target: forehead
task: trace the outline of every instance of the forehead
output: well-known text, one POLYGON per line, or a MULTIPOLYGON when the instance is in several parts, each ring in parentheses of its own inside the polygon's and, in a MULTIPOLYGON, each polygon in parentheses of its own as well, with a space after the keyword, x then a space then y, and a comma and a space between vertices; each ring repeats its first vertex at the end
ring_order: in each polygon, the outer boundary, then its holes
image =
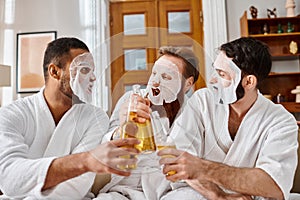
POLYGON ((82 49, 71 49, 70 51, 71 61, 70 62, 72 62, 72 60, 78 56, 79 55, 84 54, 82 53, 86 53, 89 51, 82 49))
MULTIPOLYGON (((180 58, 170 55, 165 55, 161 56, 156 62, 159 64, 160 63, 166 63, 163 61, 167 60, 171 63, 176 65, 177 66, 169 65, 168 64, 168 69, 172 70, 173 71, 180 72, 182 75, 184 68, 184 64, 185 64, 183 60, 180 58)), ((163 66, 165 66, 164 64, 163 66)))
POLYGON ((218 55, 214 63, 214 67, 219 70, 221 70, 227 72, 231 72, 232 70, 230 65, 230 61, 233 59, 227 57, 223 51, 221 51, 218 55))
POLYGON ((93 57, 91 53, 87 52, 85 52, 85 53, 77 55, 72 61, 70 65, 70 69, 78 69, 83 67, 88 68, 94 69, 95 67, 93 57))

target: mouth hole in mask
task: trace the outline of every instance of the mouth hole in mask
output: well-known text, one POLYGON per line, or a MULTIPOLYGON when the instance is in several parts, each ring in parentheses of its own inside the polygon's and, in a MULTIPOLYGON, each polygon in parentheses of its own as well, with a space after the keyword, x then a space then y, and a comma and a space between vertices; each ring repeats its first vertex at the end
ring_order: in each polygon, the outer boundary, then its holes
POLYGON ((160 94, 160 90, 157 88, 154 89, 153 87, 152 90, 153 96, 156 96, 160 94))

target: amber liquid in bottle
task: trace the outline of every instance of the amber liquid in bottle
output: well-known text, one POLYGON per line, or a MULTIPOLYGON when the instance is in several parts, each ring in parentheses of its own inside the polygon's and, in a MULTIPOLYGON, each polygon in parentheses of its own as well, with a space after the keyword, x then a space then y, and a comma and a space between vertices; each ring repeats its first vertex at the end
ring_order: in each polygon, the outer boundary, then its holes
POLYGON ((134 122, 136 118, 137 116, 136 112, 134 111, 130 111, 129 118, 129 123, 131 123, 133 122, 135 123, 137 130, 132 130, 135 128, 130 127, 123 129, 123 134, 124 134, 123 138, 130 138, 130 137, 139 139, 140 141, 140 143, 134 146, 137 149, 141 152, 147 154, 145 153, 150 153, 154 151, 156 151, 156 147, 153 132, 151 122, 148 118, 145 123, 144 123, 134 122), (131 129, 130 133, 126 130, 131 129))
MULTIPOLYGON (((168 137, 168 134, 166 129, 162 123, 161 119, 157 111, 153 111, 151 115, 153 125, 154 125, 155 136, 156 142, 156 146, 157 150, 163 150, 161 149, 171 148, 176 149, 176 146, 174 142, 171 137, 168 137)), ((172 170, 168 172, 167 175, 172 175, 176 174, 176 170, 172 170)), ((170 155, 163 155, 162 158, 173 158, 176 156, 170 155)))
MULTIPOLYGON (((122 125, 121 134, 121 138, 125 139, 126 138, 135 138, 134 134, 137 130, 137 128, 136 124, 131 121, 127 121, 122 125)), ((126 169, 136 169, 136 164, 131 164, 133 165, 120 165, 117 167, 123 170, 126 169)), ((129 155, 125 155, 119 157, 127 159, 133 158, 136 156, 129 155)), ((130 146, 122 146, 122 148, 126 148, 130 146)))
MULTIPOLYGON (((135 105, 137 103, 136 96, 131 95, 130 99, 131 98, 135 98, 133 102, 134 102, 133 109, 131 107, 130 102, 128 109, 128 114, 126 122, 122 125, 122 129, 121 136, 123 138, 136 138, 140 140, 140 144, 134 145, 134 148, 138 149, 140 152, 146 154, 146 153, 150 153, 156 151, 156 146, 153 133, 151 121, 148 119, 143 123, 139 123, 136 119, 137 119, 137 115, 135 105)), ((133 85, 133 94, 136 95, 142 96, 140 90, 140 86, 138 85, 133 85)), ((137 165, 128 165, 126 166, 117 166, 121 169, 135 169, 137 165)), ((123 158, 127 158, 127 159, 131 158, 129 154, 125 156, 120 156, 123 158)), ((123 146, 126 147, 128 146, 123 146)))

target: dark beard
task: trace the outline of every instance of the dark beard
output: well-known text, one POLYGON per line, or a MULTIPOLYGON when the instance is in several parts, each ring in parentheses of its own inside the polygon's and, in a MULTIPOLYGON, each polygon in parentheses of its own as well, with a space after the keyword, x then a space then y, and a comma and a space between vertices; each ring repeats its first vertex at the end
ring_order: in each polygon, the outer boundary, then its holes
POLYGON ((158 111, 160 117, 167 117, 169 120, 169 128, 172 126, 173 122, 174 122, 179 110, 180 110, 182 103, 183 105, 184 95, 183 96, 182 92, 180 92, 176 100, 170 103, 163 102, 163 105, 155 105, 151 104, 151 109, 154 111, 158 111))
POLYGON ((236 102, 240 99, 244 97, 245 93, 244 88, 242 86, 241 80, 240 83, 239 83, 237 88, 236 91, 236 95, 237 99, 236 102))
POLYGON ((68 97, 68 98, 72 99, 72 105, 76 104, 83 103, 74 93, 73 95, 73 92, 70 86, 70 82, 69 81, 66 77, 67 76, 62 76, 60 87, 59 89, 61 93, 68 97))
POLYGON ((69 80, 68 81, 65 75, 63 75, 61 79, 61 83, 59 89, 61 92, 62 93, 66 96, 70 98, 72 98, 72 93, 73 95, 72 89, 71 91, 69 80))
POLYGON ((164 101, 163 105, 151 105, 152 112, 153 111, 158 111, 160 117, 167 117, 169 120, 169 126, 171 127, 175 119, 180 108, 180 104, 177 98, 176 100, 170 103, 165 103, 164 101))

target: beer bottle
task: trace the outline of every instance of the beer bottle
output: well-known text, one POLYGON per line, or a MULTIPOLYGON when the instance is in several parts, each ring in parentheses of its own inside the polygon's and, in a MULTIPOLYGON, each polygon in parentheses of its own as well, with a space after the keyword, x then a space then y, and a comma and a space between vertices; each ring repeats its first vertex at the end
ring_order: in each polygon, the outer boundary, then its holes
POLYGON ((131 98, 128 108, 127 120, 123 126, 122 132, 123 136, 123 138, 128 138, 132 137, 136 138, 140 140, 139 144, 135 145, 135 148, 139 150, 142 153, 150 153, 154 151, 156 151, 156 147, 154 137, 153 131, 150 118, 148 119, 143 123, 137 121, 137 112, 136 108, 137 104, 137 97, 139 96, 143 97, 142 96, 140 89, 140 85, 135 84, 132 88, 133 88, 133 92, 130 98, 131 98))

